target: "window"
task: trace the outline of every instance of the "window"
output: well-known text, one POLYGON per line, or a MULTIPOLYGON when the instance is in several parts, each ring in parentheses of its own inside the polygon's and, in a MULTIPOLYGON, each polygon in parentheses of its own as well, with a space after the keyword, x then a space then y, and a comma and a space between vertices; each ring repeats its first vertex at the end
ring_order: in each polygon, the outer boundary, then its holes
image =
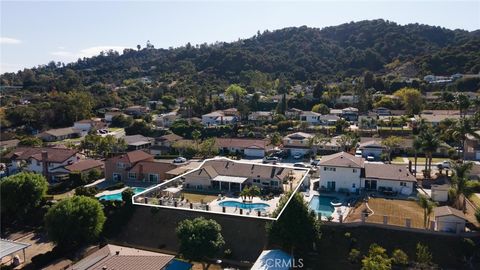
POLYGON ((253 179, 253 183, 260 183, 260 179, 253 179))
POLYGON ((355 169, 353 169, 353 173, 356 173, 358 171, 355 169))
POLYGON ((328 167, 324 167, 324 171, 336 171, 336 168, 328 167))
POLYGON ((405 182, 400 182, 400 186, 406 187, 407 185, 407 183, 405 182))
POLYGON ((158 182, 158 174, 149 174, 149 181, 152 182, 158 182))
POLYGON ((41 162, 37 160, 36 163, 37 166, 40 166, 41 164, 41 162))
POLYGON ((134 172, 130 172, 129 171, 128 178, 132 180, 136 180, 136 173, 134 172))
POLYGON ((125 168, 125 163, 121 162, 118 162, 117 164, 117 168, 125 168))
POLYGON ((270 181, 270 185, 273 186, 277 187, 278 185, 278 181, 272 181, 274 180, 270 181))
POLYGON ((352 188, 356 188, 356 184, 354 182, 352 185, 352 188))

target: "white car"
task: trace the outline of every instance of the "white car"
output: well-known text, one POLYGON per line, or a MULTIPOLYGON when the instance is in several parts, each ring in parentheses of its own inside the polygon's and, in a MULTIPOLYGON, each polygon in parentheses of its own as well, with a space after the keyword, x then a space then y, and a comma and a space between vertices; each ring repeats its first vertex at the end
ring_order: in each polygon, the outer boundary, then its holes
POLYGON ((451 168, 451 164, 450 161, 444 160, 441 164, 442 168, 445 169, 449 169, 451 168))
POLYGON ((362 157, 362 151, 360 150, 356 150, 355 155, 355 157, 362 157))
POLYGON ((178 157, 174 159, 173 162, 174 163, 183 163, 187 161, 187 159, 183 157, 178 157))

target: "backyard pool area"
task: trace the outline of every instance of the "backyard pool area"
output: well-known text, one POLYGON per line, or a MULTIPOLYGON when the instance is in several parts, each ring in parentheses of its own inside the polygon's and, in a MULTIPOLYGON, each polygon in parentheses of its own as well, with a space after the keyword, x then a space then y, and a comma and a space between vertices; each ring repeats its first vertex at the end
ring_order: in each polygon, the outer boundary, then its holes
POLYGON ((322 196, 316 195, 314 196, 313 196, 309 204, 309 208, 318 214, 321 214, 322 217, 331 217, 334 211, 334 207, 331 202, 337 203, 339 202, 338 198, 329 196, 322 196))
MULTIPOLYGON (((122 199, 122 190, 114 193, 103 195, 97 198, 100 200, 117 201, 121 201, 122 199)), ((138 187, 132 187, 134 194, 137 194, 146 190, 146 188, 138 187)))
POLYGON ((266 210, 264 209, 269 207, 269 205, 265 203, 246 203, 235 201, 225 201, 219 203, 219 206, 226 207, 233 207, 246 210, 254 210, 259 211, 257 210, 264 211, 266 210))

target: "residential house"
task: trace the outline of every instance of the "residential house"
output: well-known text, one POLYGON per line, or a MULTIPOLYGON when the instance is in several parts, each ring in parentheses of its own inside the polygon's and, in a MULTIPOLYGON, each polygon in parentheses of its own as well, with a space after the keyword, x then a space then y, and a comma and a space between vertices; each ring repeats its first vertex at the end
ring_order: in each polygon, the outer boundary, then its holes
POLYGON ((382 191, 386 190, 407 195, 414 192, 416 185, 416 179, 408 170, 404 165, 381 164, 365 163, 363 158, 354 156, 345 152, 342 152, 322 157, 319 163, 320 187, 321 190, 352 192, 357 192, 360 190, 371 190, 382 191))
POLYGON ((416 188, 417 181, 415 177, 404 165, 385 164, 369 163, 364 163, 365 171, 365 177, 362 181, 362 186, 360 187, 369 190, 390 190, 390 191, 405 195, 409 195, 413 193, 416 188))
POLYGON ((109 111, 105 113, 104 117, 105 121, 110 123, 111 122, 112 122, 113 117, 121 115, 127 116, 127 115, 120 111, 109 111))
POLYGON ((435 226, 435 231, 451 232, 458 233, 465 231, 466 218, 463 212, 449 206, 442 206, 440 207, 435 207, 433 210, 434 214, 435 226))
POLYGON ((290 134, 286 136, 282 139, 283 143, 283 148, 288 151, 291 155, 297 155, 295 154, 305 155, 311 152, 310 140, 314 137, 314 135, 302 132, 295 132, 297 133, 290 134))
POLYGON ((283 190, 283 182, 292 176, 296 175, 293 169, 279 166, 273 166, 260 164, 236 162, 230 159, 219 159, 207 160, 201 167, 183 176, 184 182, 184 188, 188 189, 205 190, 212 190, 240 192, 245 186, 254 185, 263 188, 278 190, 283 190))
POLYGON ((132 135, 126 136, 123 138, 127 144, 127 148, 129 151, 134 150, 146 149, 151 147, 155 141, 154 138, 148 137, 143 136, 143 135, 138 134, 136 135, 132 135))
POLYGON ((377 116, 369 115, 360 115, 358 119, 358 127, 363 130, 376 130, 377 128, 377 116))
POLYGON ((56 171, 60 168, 64 168, 65 166, 72 165, 82 160, 84 157, 75 150, 63 148, 37 147, 20 147, 5 155, 5 158, 9 160, 9 173, 12 174, 21 171, 26 171, 33 172, 44 175, 49 181, 54 181, 58 176, 66 174, 64 171, 56 171))
POLYGON ((233 108, 232 109, 220 110, 216 111, 206 114, 202 115, 202 124, 206 126, 213 126, 222 125, 233 124, 240 120, 239 114, 237 110, 233 108))
POLYGON ((341 117, 347 121, 351 122, 355 122, 358 120, 359 110, 356 108, 352 107, 349 107, 342 109, 342 114, 339 116, 341 117))
POLYGON ((178 135, 171 133, 172 134, 167 134, 160 137, 155 138, 155 140, 154 145, 150 147, 150 154, 155 155, 163 155, 168 154, 170 153, 172 149, 172 145, 177 142, 180 141, 184 140, 184 138, 178 135))
POLYGON ((273 146, 269 144, 269 141, 264 139, 257 139, 235 138, 216 138, 215 142, 220 151, 225 154, 228 153, 233 153, 231 154, 238 153, 244 155, 248 157, 258 157, 263 158, 268 150, 273 149, 273 146))
POLYGON ((340 152, 338 153, 322 157, 319 163, 320 184, 319 184, 321 189, 333 191, 342 191, 355 192, 361 188, 361 183, 362 171, 364 168, 364 161, 363 159, 344 152, 340 152))
POLYGON ((416 115, 414 119, 414 122, 418 123, 419 122, 423 119, 426 123, 433 125, 431 126, 436 126, 440 124, 440 122, 441 122, 447 119, 455 120, 459 120, 461 118, 460 111, 458 110, 426 110, 420 113, 420 115, 416 115))
POLYGON ((40 138, 44 141, 49 142, 61 141, 66 139, 77 138, 81 136, 81 131, 78 130, 71 127, 66 128, 52 129, 43 132, 37 135, 40 138))
POLYGON ((147 114, 150 110, 149 108, 144 106, 140 106, 136 105, 137 106, 131 106, 126 108, 124 111, 125 114, 135 116, 142 116, 147 114))
POLYGON ((304 111, 296 108, 290 108, 285 111, 285 115, 287 119, 297 120, 300 119, 300 116, 302 113, 304 111))
POLYGON ((9 149, 17 147, 20 141, 21 140, 15 139, 10 140, 0 141, 0 151, 5 151, 9 149))
POLYGON ((302 111, 302 112, 300 115, 300 121, 302 121, 306 122, 311 125, 318 125, 320 122, 319 118, 321 115, 322 114, 311 111, 302 111))
POLYGON ((432 184, 431 187, 431 197, 433 201, 438 202, 447 202, 448 200, 448 194, 451 187, 449 184, 441 184, 443 185, 432 184))
POLYGON ((110 158, 105 161, 105 176, 106 180, 111 181, 120 182, 118 181, 129 182, 158 183, 166 180, 166 172, 172 170, 178 166, 169 161, 156 161, 153 156, 141 150, 136 150, 110 158))
POLYGON ((361 142, 357 144, 357 149, 361 151, 363 153, 361 154, 363 158, 372 157, 376 160, 380 160, 381 158, 382 152, 383 154, 386 150, 385 146, 382 145, 381 140, 381 139, 377 140, 373 137, 372 140, 361 142))
MULTIPOLYGON (((480 139, 468 134, 465 143, 465 159, 471 160, 475 160, 480 161, 480 139)), ((480 135, 480 130, 479 130, 475 132, 479 137, 480 135)))
POLYGON ((87 134, 92 130, 96 130, 106 128, 106 122, 102 121, 102 119, 98 118, 93 118, 91 119, 87 119, 74 122, 74 124, 73 129, 74 129, 80 132, 82 136, 86 135, 87 134))
POLYGON ((248 116, 248 121, 259 123, 269 122, 273 121, 274 113, 270 111, 254 111, 256 112, 251 112, 248 116))
POLYGON ((338 104, 353 105, 357 104, 359 100, 358 95, 342 95, 336 99, 336 103, 338 104))
POLYGON ((387 108, 381 107, 373 109, 374 114, 375 113, 379 116, 390 116, 391 114, 391 110, 387 108))
POLYGON ((173 123, 176 120, 180 118, 180 117, 176 111, 173 111, 171 112, 155 116, 153 121, 157 127, 169 128, 173 123))
POLYGON ((122 246, 108 244, 85 257, 68 268, 66 270, 101 270, 118 269, 131 270, 135 269, 150 270, 187 270, 191 269, 192 265, 185 262, 176 260, 173 255, 164 254, 150 251, 122 246))
POLYGON ((104 168, 104 162, 100 160, 90 159, 84 159, 75 163, 68 165, 64 167, 69 173, 74 172, 87 173, 93 170, 98 170, 102 172, 103 172, 104 168))
POLYGON ((328 114, 324 115, 320 115, 318 118, 319 124, 325 126, 333 126, 341 119, 339 116, 328 114))

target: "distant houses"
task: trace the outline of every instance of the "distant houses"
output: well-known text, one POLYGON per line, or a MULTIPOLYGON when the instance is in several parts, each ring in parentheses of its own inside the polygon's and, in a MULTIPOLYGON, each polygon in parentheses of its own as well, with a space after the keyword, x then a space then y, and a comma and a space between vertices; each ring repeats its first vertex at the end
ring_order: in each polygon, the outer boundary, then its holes
POLYGON ((217 138, 215 141, 218 148, 221 153, 228 154, 238 154, 243 155, 247 157, 254 157, 263 158, 269 150, 273 150, 273 146, 269 144, 269 141, 265 139, 257 139, 235 138, 217 138))
POLYGON ((59 141, 67 139, 75 138, 79 138, 81 135, 81 130, 76 129, 72 127, 69 127, 65 128, 53 129, 47 130, 39 134, 38 137, 47 142, 52 142, 59 141))
POLYGON ((240 116, 238 110, 234 108, 229 108, 231 109, 219 110, 206 114, 202 115, 202 124, 206 126, 216 126, 221 125, 234 124, 240 120, 240 116))

